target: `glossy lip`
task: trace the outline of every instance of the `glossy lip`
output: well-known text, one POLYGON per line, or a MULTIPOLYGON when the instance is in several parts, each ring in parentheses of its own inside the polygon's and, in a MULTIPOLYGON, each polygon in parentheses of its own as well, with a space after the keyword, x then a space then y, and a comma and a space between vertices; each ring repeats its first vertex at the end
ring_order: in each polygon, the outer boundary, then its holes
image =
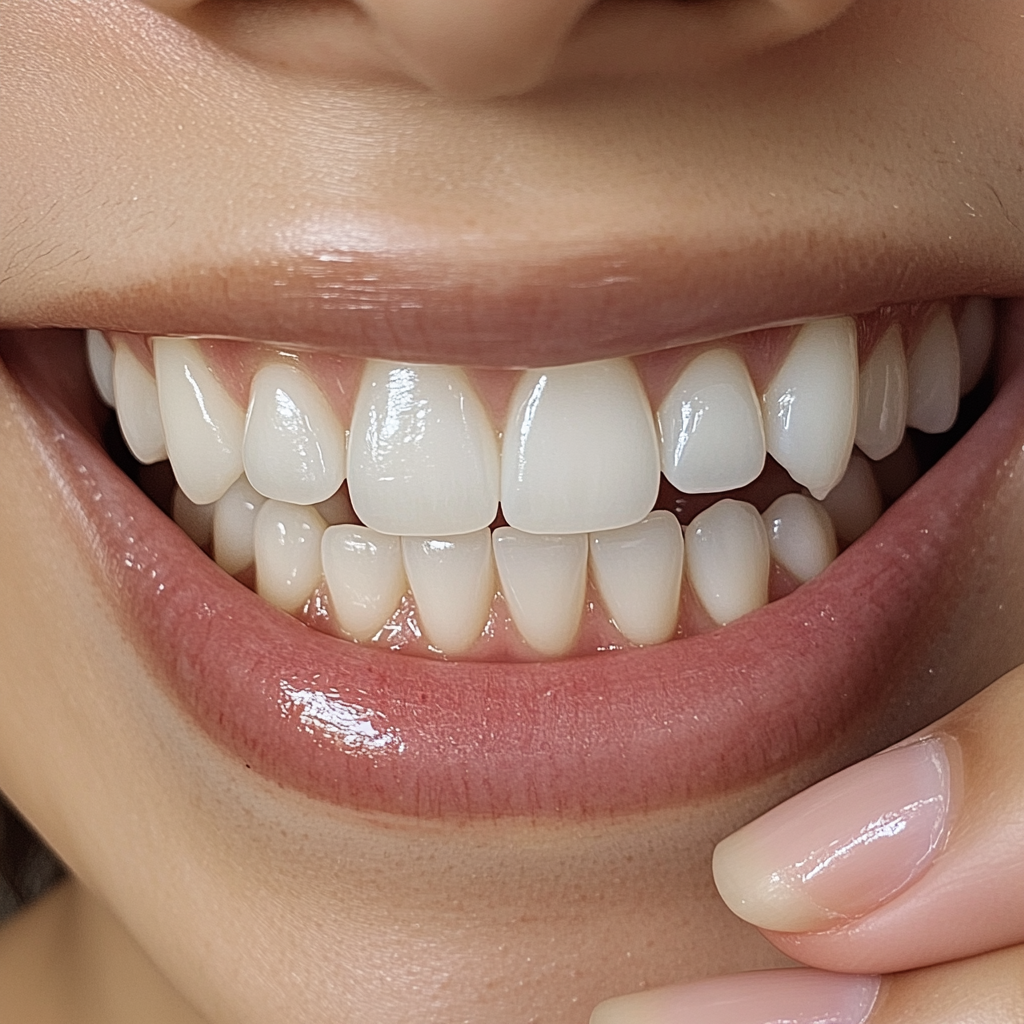
MULTIPOLYGON (((884 306, 943 299, 951 295, 1011 292, 1019 289, 965 262, 936 266, 908 257, 908 270, 895 273, 899 252, 872 261, 868 271, 851 278, 846 264, 821 268, 802 237, 771 239, 762 246, 746 238, 689 241, 684 252, 645 238, 614 250, 567 252, 562 246, 545 265, 531 242, 521 253, 510 242, 498 253, 465 245, 459 260, 411 238, 382 252, 332 246, 312 252, 304 235, 302 252, 249 252, 235 264, 175 266, 142 284, 50 296, 44 321, 23 315, 14 326, 84 327, 149 335, 196 335, 240 339, 375 358, 494 367, 539 366, 632 355, 822 317, 870 312, 884 306), (794 255, 784 261, 776 258, 780 248, 794 255)), ((856 238, 842 239, 850 259, 866 243, 856 238)))
POLYGON ((936 629, 969 571, 970 546, 957 543, 998 485, 1009 454, 1024 448, 1024 331, 1018 309, 1012 342, 1015 366, 984 416, 957 446, 821 577, 785 598, 717 632, 645 649, 539 664, 443 663, 352 646, 309 629, 274 609, 222 572, 120 473, 92 440, 29 379, 22 381, 40 404, 28 402, 38 453, 123 619, 126 634, 151 657, 155 673, 213 740, 266 777, 314 797, 356 809, 445 818, 516 815, 579 817, 663 807, 725 791, 793 764, 857 723, 917 656, 917 648, 936 629))

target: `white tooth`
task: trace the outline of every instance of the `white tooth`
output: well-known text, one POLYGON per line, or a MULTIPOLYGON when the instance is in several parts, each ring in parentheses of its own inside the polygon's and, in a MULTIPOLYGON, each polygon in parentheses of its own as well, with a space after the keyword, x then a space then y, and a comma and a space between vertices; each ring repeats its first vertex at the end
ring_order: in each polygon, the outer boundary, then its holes
POLYGON ((659 408, 657 416, 661 437, 661 466, 666 479, 679 490, 688 493, 721 492, 744 486, 754 480, 762 471, 765 459, 765 438, 760 406, 745 363, 735 352, 727 349, 712 349, 700 355, 685 368, 659 408))
POLYGON ((253 377, 245 423, 243 457, 246 474, 254 488, 267 497, 298 504, 314 504, 327 499, 337 491, 345 477, 345 432, 325 396, 306 372, 298 366, 280 362, 263 366, 253 377))
POLYGON ((771 556, 800 583, 806 582, 823 572, 836 557, 838 548, 834 525, 822 505, 814 499, 801 494, 791 493, 780 496, 763 514, 771 556))
POLYGON ((347 489, 341 487, 333 496, 314 505, 329 525, 353 525, 358 524, 358 518, 355 514, 348 496, 347 489))
POLYGON ((256 514, 254 530, 254 554, 257 592, 272 604, 285 611, 294 612, 301 610, 322 576, 321 541, 326 525, 321 516, 312 507, 267 500, 256 514))
POLYGON ((649 403, 633 364, 624 358, 524 372, 514 393, 503 441, 501 502, 504 518, 512 526, 528 533, 563 534, 613 529, 638 522, 651 511, 657 498, 660 479, 659 447, 649 403))
POLYGON ((490 525, 497 512, 499 471, 497 442, 485 409, 462 370, 453 367, 399 364, 370 360, 366 366, 354 409, 348 466, 349 492, 353 506, 362 522, 383 533, 423 536, 444 536, 474 532, 490 525))
POLYGON ((974 295, 966 300, 957 325, 961 362, 961 395, 973 391, 983 376, 991 354, 994 340, 995 318, 993 299, 974 295))
POLYGON ((859 407, 855 440, 858 447, 873 460, 880 460, 895 451, 904 436, 908 402, 908 374, 900 327, 894 324, 885 333, 872 352, 860 373, 859 390, 859 407))
POLYGON ((550 657, 562 655, 571 649, 579 630, 586 590, 588 540, 585 534, 543 535, 527 533, 508 527, 502 527, 493 531, 494 554, 503 593, 511 616, 521 635, 539 654, 550 657))
POLYGON ((151 464, 168 458, 157 396, 157 387, 154 378, 126 344, 117 344, 113 365, 113 387, 118 420, 122 434, 129 449, 138 461, 145 464, 151 464))
POLYGON ((883 500, 871 464, 864 458, 856 454, 852 458, 843 479, 822 502, 833 521, 838 538, 845 544, 850 544, 864 534, 880 517, 883 511, 883 500))
POLYGON ((346 634, 357 640, 365 640, 374 636, 395 611, 407 588, 400 538, 379 533, 367 527, 355 525, 333 525, 324 532, 321 549, 324 573, 330 594, 332 617, 346 634))
POLYGON ((415 600, 417 619, 429 643, 446 654, 459 654, 471 647, 481 634, 487 622, 494 594, 494 579, 489 528, 485 528, 468 534, 439 538, 403 537, 401 541, 405 571, 415 600))
POLYGON ((153 352, 160 406, 169 457, 179 486, 195 502, 204 504, 216 501, 242 473, 243 412, 211 372, 197 343, 190 338, 153 338, 153 352))
POLYGON ((959 407, 960 385, 960 357, 956 332, 947 306, 935 314, 925 328, 918 343, 910 355, 908 367, 909 385, 908 425, 927 433, 943 433, 954 425, 959 407))
POLYGON ((252 565, 255 557, 254 548, 254 533, 256 516, 266 499, 251 486, 246 477, 242 475, 213 506, 213 552, 215 560, 227 573, 235 575, 252 565))
POLYGON ((606 610, 621 633, 635 644, 659 644, 672 637, 677 628, 684 555, 682 531, 675 514, 659 509, 637 524, 612 531, 591 534, 589 540, 591 570, 606 610))
POLYGON ((85 332, 87 359, 91 379, 102 401, 112 409, 115 405, 113 373, 113 351, 101 331, 89 329, 85 332))
POLYGON ((687 527, 685 534, 687 574, 694 592, 714 621, 723 626, 767 603, 770 562, 769 544, 764 522, 754 506, 731 499, 723 499, 696 516, 687 527))
POLYGON ((191 501, 180 489, 175 487, 172 501, 172 519, 190 538, 198 547, 207 547, 211 541, 214 512, 214 505, 198 505, 191 501))
POLYGON ((850 456, 856 428, 858 397, 858 359, 856 326, 852 318, 845 317, 808 323, 800 330, 786 358, 764 396, 764 410, 768 452, 789 472, 793 479, 807 487, 815 497, 821 498, 841 479, 850 456))

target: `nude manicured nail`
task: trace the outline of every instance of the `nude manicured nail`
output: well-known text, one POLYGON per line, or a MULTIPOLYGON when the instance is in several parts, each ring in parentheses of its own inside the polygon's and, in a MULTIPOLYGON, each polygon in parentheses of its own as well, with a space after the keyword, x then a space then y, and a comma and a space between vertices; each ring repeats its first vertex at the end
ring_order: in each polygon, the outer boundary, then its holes
POLYGON ((788 969, 756 972, 710 979, 685 986, 665 988, 609 1000, 596 1007, 589 1024, 718 1024, 767 1024, 784 1021, 788 1024, 863 1024, 870 1013, 878 994, 880 978, 872 976, 841 975, 807 969, 788 969))
POLYGON ((952 739, 932 737, 885 751, 823 781, 783 803, 722 841, 714 851, 713 872, 721 896, 735 914, 762 928, 783 932, 820 931, 867 913, 899 893, 918 878, 944 844, 948 826, 950 798, 950 766, 946 746, 952 739))

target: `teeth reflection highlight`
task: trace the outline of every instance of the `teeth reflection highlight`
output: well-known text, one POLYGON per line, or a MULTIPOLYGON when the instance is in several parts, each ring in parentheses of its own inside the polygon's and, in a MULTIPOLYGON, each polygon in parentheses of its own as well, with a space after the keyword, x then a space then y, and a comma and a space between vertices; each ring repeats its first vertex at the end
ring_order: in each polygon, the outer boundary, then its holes
POLYGON ((588 541, 584 533, 556 536, 525 533, 509 526, 493 530, 493 548, 502 590, 513 621, 526 642, 541 655, 551 657, 563 655, 571 649, 579 630, 586 590, 588 541))
POLYGON ((845 544, 850 544, 864 534, 882 515, 884 504, 871 464, 864 458, 856 454, 852 457, 844 478, 822 502, 831 518, 838 538, 845 544))
POLYGON ((769 543, 764 523, 756 508, 746 502, 724 499, 702 512, 687 526, 685 534, 687 575, 694 592, 712 619, 721 626, 767 604, 770 563, 769 543))
POLYGON ((213 553, 215 561, 229 574, 236 575, 252 565, 255 557, 254 536, 256 516, 266 499, 251 486, 244 476, 239 478, 213 506, 206 506, 213 508, 213 553))
POLYGON ((661 466, 666 479, 679 490, 688 493, 707 493, 725 491, 744 486, 754 480, 763 469, 765 458, 765 439, 760 405, 744 361, 729 349, 712 349, 700 355, 685 368, 659 408, 657 416, 661 437, 661 466))
POLYGON ((870 459, 879 460, 891 454, 899 445, 904 435, 909 397, 908 374, 901 333, 898 325, 892 325, 877 344, 860 372, 856 444, 870 459))
POLYGON ((263 598, 284 611, 295 613, 305 605, 321 579, 321 540, 327 524, 313 507, 290 504, 274 500, 266 500, 256 515, 254 530, 254 557, 256 569, 256 590, 263 598))
POLYGON ((310 377, 300 367, 284 363, 271 363, 261 368, 252 379, 244 436, 243 457, 246 475, 254 488, 266 497, 298 504, 313 504, 328 499, 338 490, 345 476, 345 432, 324 395, 310 377))
POLYGON ((152 464, 167 458, 164 429, 160 413, 155 379, 127 345, 119 343, 115 350, 112 371, 112 386, 119 425, 126 444, 134 457, 143 464, 152 464))
POLYGON ((243 413, 210 370, 198 344, 190 338, 153 338, 153 354, 160 407, 168 454, 179 486, 197 504, 206 504, 217 500, 242 473, 243 413))
POLYGON ((113 351, 102 332, 97 330, 85 331, 87 360, 91 379, 102 401, 109 407, 114 408, 116 404, 113 377, 113 351))
POLYGON ((405 570, 416 604, 416 615, 425 636, 432 645, 447 654, 461 654, 474 644, 485 627, 494 594, 494 579, 490 530, 486 528, 468 534, 442 538, 402 537, 401 542, 405 570))
POLYGON ((658 444, 650 406, 636 371, 629 359, 601 361, 525 372, 512 397, 502 453, 501 500, 503 516, 510 526, 532 534, 563 534, 612 529, 638 522, 651 511, 658 496, 660 470, 658 444))
POLYGON ((367 640, 375 635, 396 610, 407 587, 400 539, 358 525, 334 525, 324 531, 321 547, 324 574, 330 595, 332 616, 343 632, 355 640, 367 640))
POLYGON ((674 513, 662 510, 653 512, 639 523, 613 531, 590 534, 590 568, 604 607, 622 634, 636 644, 654 644, 664 642, 675 634, 678 622, 684 551, 682 530, 674 513))
POLYGON ((397 364, 371 360, 367 364, 354 409, 349 458, 349 493, 354 508, 363 522, 382 533, 424 536, 444 536, 469 533, 490 525, 497 513, 499 472, 497 440, 483 406, 462 370, 453 367, 397 364))
POLYGON ((956 327, 961 359, 961 376, 960 389, 962 395, 973 391, 983 376, 992 352, 995 328, 995 314, 993 301, 987 297, 975 296, 966 300, 956 327))
POLYGON ((771 556, 780 565, 799 583, 807 582, 823 572, 835 558, 838 550, 836 534, 832 521, 822 505, 812 498, 799 494, 792 493, 781 496, 762 515, 766 528, 771 556))
POLYGON ((939 310, 930 320, 913 350, 908 363, 909 383, 908 425, 927 433, 942 433, 952 427, 958 414, 960 391, 960 357, 956 332, 947 306, 939 310))
POLYGON ((811 322, 799 331, 785 360, 765 393, 763 400, 768 452, 817 498, 823 498, 842 477, 852 450, 857 420, 859 374, 856 325, 850 317, 811 322))

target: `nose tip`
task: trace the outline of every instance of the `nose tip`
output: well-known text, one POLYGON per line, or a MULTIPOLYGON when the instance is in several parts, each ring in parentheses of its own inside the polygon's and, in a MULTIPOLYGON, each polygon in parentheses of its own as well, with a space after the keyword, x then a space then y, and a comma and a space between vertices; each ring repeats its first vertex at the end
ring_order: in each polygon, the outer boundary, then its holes
POLYGON ((596 0, 360 0, 360 5, 373 24, 380 42, 408 75, 438 93, 467 98, 488 98, 524 94, 543 84, 573 28, 596 0))
POLYGON ((524 94, 545 83, 575 42, 589 52, 582 63, 592 74, 623 67, 642 72, 648 62, 669 73, 686 73, 686 67, 665 67, 665 52, 675 55, 681 65, 710 66, 726 63, 817 31, 841 14, 854 0, 355 0, 373 25, 379 43, 406 74, 436 92, 462 98, 489 98, 524 94), (635 35, 636 23, 647 21, 647 30, 635 35), (649 60, 642 54, 623 50, 649 49, 649 60), (590 26, 589 38, 580 30, 585 20, 590 26))

